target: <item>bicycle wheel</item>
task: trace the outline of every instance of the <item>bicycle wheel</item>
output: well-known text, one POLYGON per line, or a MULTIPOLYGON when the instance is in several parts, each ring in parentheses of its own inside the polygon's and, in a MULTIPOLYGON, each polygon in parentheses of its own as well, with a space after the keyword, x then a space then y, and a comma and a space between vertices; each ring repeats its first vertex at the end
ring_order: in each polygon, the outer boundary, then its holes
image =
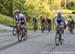
POLYGON ((59 41, 62 46, 63 42, 63 41, 61 33, 59 35, 59 41))
POLYGON ((25 41, 26 39, 27 41, 28 36, 27 38, 27 30, 25 30, 24 29, 22 37, 23 35, 25 41))
POLYGON ((44 30, 44 27, 41 27, 41 31, 43 34, 44 30))
POLYGON ((17 35, 19 43, 20 42, 22 41, 22 32, 20 30, 18 34, 17 35))
POLYGON ((37 28, 36 24, 35 26, 34 24, 34 30, 36 33, 37 28))
POLYGON ((16 28, 13 28, 12 33, 13 36, 16 36, 16 28))
POLYGON ((73 34, 73 29, 71 27, 71 34, 73 34))
POLYGON ((49 24, 48 26, 48 32, 52 31, 51 30, 51 26, 49 24))
POLYGON ((56 46, 59 46, 59 34, 57 33, 55 37, 55 42, 56 46))
POLYGON ((72 35, 73 33, 73 29, 71 28, 69 28, 69 31, 72 35))
POLYGON ((63 43, 63 39, 61 39, 60 42, 61 46, 63 43))

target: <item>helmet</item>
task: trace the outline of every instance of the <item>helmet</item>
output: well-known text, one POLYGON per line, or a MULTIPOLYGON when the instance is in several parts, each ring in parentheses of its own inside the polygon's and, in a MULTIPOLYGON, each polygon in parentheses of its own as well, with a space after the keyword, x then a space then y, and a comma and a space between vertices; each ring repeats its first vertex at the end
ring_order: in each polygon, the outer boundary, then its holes
POLYGON ((33 20, 34 19, 37 17, 33 16, 33 20))
POLYGON ((56 14, 57 13, 61 13, 60 10, 57 10, 56 14))
POLYGON ((20 13, 20 10, 18 9, 16 9, 12 12, 16 13, 20 13))
POLYGON ((16 13, 20 13, 20 10, 19 9, 15 9, 13 12, 13 16, 17 15, 16 14, 16 13))
POLYGON ((62 16, 60 11, 57 11, 57 16, 60 18, 62 16))

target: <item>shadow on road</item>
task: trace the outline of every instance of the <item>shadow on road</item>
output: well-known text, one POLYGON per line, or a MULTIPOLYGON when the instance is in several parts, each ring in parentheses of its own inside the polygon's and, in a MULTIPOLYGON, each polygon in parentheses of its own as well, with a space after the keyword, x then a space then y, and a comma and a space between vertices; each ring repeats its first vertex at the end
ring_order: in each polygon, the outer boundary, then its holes
MULTIPOLYGON (((4 50, 13 46, 15 46, 17 44, 21 43, 25 41, 19 42, 17 41, 13 43, 9 44, 5 46, 0 47, 0 52, 1 50, 4 50)), ((8 39, 8 40, 1 41, 0 43, 7 42, 7 41, 11 41, 15 39, 8 39)), ((35 36, 28 39, 31 39, 40 36, 40 35, 35 36)), ((16 39, 16 38, 15 38, 16 39)))
MULTIPOLYGON (((9 39, 7 40, 1 41, 0 43, 1 43, 5 42, 15 40, 13 39, 9 39)), ((15 37, 15 39, 16 39, 16 38, 15 37)))
MULTIPOLYGON (((22 43, 17 41, 16 42, 9 44, 5 46, 0 47, 0 51, 3 50, 4 50, 11 47, 16 45, 17 44, 22 43)), ((23 41, 22 40, 22 42, 23 42, 23 41)))
MULTIPOLYGON (((18 41, 14 42, 13 43, 0 47, 0 51, 5 50, 6 49, 16 45, 17 44, 24 42, 23 40, 22 42, 18 42, 18 41)), ((41 36, 42 34, 38 34, 39 35, 34 36, 27 39, 32 39, 41 36)), ((1 41, 0 43, 7 42, 7 41, 11 41, 15 39, 8 39, 8 40, 1 41)), ((44 33, 44 34, 47 34, 47 33, 44 33)), ((16 38, 15 38, 16 39, 16 38)))

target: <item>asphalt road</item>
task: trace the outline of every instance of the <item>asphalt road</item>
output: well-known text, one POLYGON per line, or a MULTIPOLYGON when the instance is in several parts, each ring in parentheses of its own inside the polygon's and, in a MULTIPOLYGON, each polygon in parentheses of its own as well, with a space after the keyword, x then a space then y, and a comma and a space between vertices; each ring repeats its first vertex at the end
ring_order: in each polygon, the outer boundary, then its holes
POLYGON ((12 30, 12 27, 9 27, 4 25, 0 23, 0 30, 12 30))
POLYGON ((13 36, 11 32, 8 32, 0 33, 0 54, 75 54, 75 31, 74 34, 71 34, 67 31, 65 31, 64 36, 64 41, 63 45, 57 46, 55 44, 55 31, 51 31, 51 32, 46 31, 43 33, 42 34, 39 30, 36 32, 32 31, 28 31, 28 37, 27 41, 19 42, 18 43, 17 36, 13 36))

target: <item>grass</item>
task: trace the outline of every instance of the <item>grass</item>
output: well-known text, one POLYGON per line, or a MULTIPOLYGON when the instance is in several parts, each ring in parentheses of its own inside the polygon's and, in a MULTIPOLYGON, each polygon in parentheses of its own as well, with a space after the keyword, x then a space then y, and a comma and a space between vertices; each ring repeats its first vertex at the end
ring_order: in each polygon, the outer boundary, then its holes
MULTIPOLYGON (((11 17, 0 14, 0 23, 6 25, 6 26, 15 27, 15 22, 14 18, 11 18, 11 17)), ((31 29, 32 31, 32 22, 27 22, 27 29, 31 29)), ((1 31, 2 31, 2 30, 1 29, 1 31)))
POLYGON ((12 23, 14 23, 13 17, 12 19, 11 17, 0 14, 0 23, 11 27, 12 27, 16 26, 12 23))

